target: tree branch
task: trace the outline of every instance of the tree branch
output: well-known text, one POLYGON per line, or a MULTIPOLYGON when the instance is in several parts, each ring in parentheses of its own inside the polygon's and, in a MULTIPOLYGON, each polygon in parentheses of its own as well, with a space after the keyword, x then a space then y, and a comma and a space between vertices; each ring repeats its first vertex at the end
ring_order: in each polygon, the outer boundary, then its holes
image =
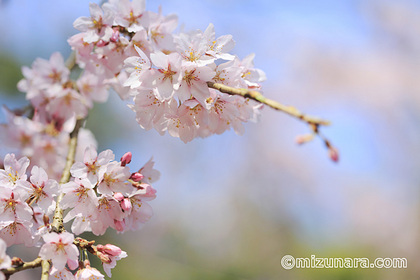
POLYGON ((4 269, 2 269, 2 271, 5 275, 7 277, 17 272, 38 267, 40 267, 42 261, 40 257, 39 257, 34 260, 30 262, 26 262, 16 267, 12 267, 4 269))
POLYGON ((41 280, 48 280, 49 278, 50 263, 46 260, 42 260, 41 264, 42 270, 41 276, 41 280))
MULTIPOLYGON (((62 176, 59 183, 60 185, 69 182, 71 174, 70 173, 71 166, 73 165, 75 158, 78 136, 79 131, 83 124, 84 120, 85 119, 77 120, 74 130, 70 134, 69 150, 67 155, 65 167, 63 171, 62 176)), ((56 203, 56 207, 53 218, 53 221, 51 225, 53 231, 59 233, 63 231, 63 210, 60 206, 60 203, 64 195, 62 192, 58 197, 56 203)))
POLYGON ((319 126, 327 126, 331 124, 330 121, 326 120, 316 117, 307 115, 301 112, 293 106, 289 106, 285 105, 273 100, 264 97, 260 92, 243 88, 235 88, 227 86, 223 84, 211 82, 207 82, 208 87, 218 90, 223 93, 234 95, 239 95, 245 98, 249 98, 258 102, 266 105, 276 110, 281 111, 289 115, 307 123, 312 131, 313 134, 299 136, 297 140, 298 143, 301 144, 312 140, 314 135, 319 136, 324 143, 327 148, 329 152, 329 156, 333 161, 337 162, 339 157, 338 152, 336 148, 332 146, 331 142, 324 136, 319 132, 319 126))
POLYGON ((235 88, 227 86, 223 84, 211 82, 207 82, 208 87, 212 88, 231 95, 239 95, 245 98, 249 98, 258 102, 266 105, 272 108, 283 112, 289 115, 299 119, 309 124, 319 126, 321 125, 326 126, 330 125, 330 122, 322 119, 304 114, 294 107, 285 105, 273 100, 266 98, 258 91, 241 88, 235 88))
MULTIPOLYGON (((71 174, 70 173, 71 166, 73 165, 75 158, 76 151, 79 131, 83 124, 84 119, 79 119, 76 123, 74 130, 70 134, 70 138, 69 147, 67 155, 65 167, 63 171, 62 176, 59 183, 60 185, 69 182, 71 174)), ((51 225, 52 231, 59 233, 64 230, 63 221, 63 210, 60 205, 60 203, 64 195, 62 192, 57 198, 56 203, 56 207, 53 218, 53 221, 51 225)), ((42 261, 42 269, 41 280, 48 280, 49 274, 50 265, 48 261, 42 261)))

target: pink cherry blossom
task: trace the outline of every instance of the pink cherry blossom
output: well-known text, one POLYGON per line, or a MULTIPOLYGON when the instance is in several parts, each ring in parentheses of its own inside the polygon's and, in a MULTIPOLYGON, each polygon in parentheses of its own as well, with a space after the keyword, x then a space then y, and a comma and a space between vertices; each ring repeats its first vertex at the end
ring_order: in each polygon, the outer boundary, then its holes
POLYGON ((157 68, 151 75, 151 80, 153 80, 153 87, 155 87, 155 92, 158 99, 162 101, 166 100, 170 100, 173 96, 175 91, 179 88, 182 76, 180 67, 181 65, 181 56, 176 53, 172 53, 168 55, 161 52, 155 52, 150 54, 151 61, 157 68))
POLYGON ((103 261, 103 266, 104 270, 108 277, 112 277, 111 270, 111 269, 115 267, 117 261, 128 256, 126 252, 121 250, 120 248, 114 245, 110 244, 106 244, 105 246, 99 245, 97 247, 98 251, 106 255, 108 260, 109 261, 103 261))
POLYGON ((9 189, 3 189, 0 193, 0 223, 8 223, 13 222, 18 219, 25 221, 30 221, 32 218, 33 212, 31 208, 25 201, 29 196, 28 192, 26 190, 16 189, 15 190, 9 189))
POLYGON ((117 25, 122 26, 127 28, 128 32, 136 32, 143 28, 142 25, 144 22, 145 0, 134 0, 130 2, 129 0, 110 0, 109 3, 105 3, 104 6, 107 6, 115 10, 114 24, 117 25))
POLYGON ((85 99, 89 108, 93 107, 92 106, 92 101, 102 103, 107 101, 108 97, 108 88, 106 84, 105 85, 101 77, 90 72, 85 72, 77 81, 76 83, 79 91, 85 99))
POLYGON ((73 177, 80 178, 87 178, 91 183, 95 185, 98 181, 98 177, 99 169, 103 166, 114 160, 115 156, 111 150, 107 150, 103 151, 98 155, 95 147, 91 146, 86 147, 84 154, 83 162, 75 162, 71 168, 70 171, 73 177))
POLYGON ((40 250, 39 256, 44 260, 51 260, 55 268, 59 270, 63 270, 68 260, 69 261, 78 261, 79 252, 77 248, 73 243, 74 239, 74 235, 67 232, 59 233, 51 232, 53 233, 48 233, 43 236, 45 243, 40 250))
POLYGON ((154 127, 160 134, 164 134, 166 128, 159 125, 164 121, 163 117, 168 106, 168 102, 161 102, 155 95, 153 90, 140 90, 134 98, 134 104, 130 104, 128 107, 136 113, 136 120, 143 129, 149 130, 154 127))
POLYGON ((66 268, 59 270, 55 267, 52 267, 50 273, 50 279, 59 280, 74 280, 75 278, 75 276, 66 268))
POLYGON ((138 172, 144 175, 144 180, 141 181, 144 181, 146 183, 152 183, 156 181, 160 178, 160 172, 154 168, 155 161, 154 163, 153 158, 154 157, 150 158, 138 172))
POLYGON ((114 192, 128 193, 131 189, 130 185, 126 182, 129 178, 131 174, 127 166, 121 166, 121 164, 117 162, 111 162, 105 166, 101 167, 98 174, 99 182, 97 192, 101 194, 107 194, 112 195, 113 191, 114 192))
POLYGON ((232 39, 232 35, 224 35, 216 39, 215 38, 215 32, 213 23, 209 25, 203 34, 203 38, 207 41, 207 49, 205 53, 217 59, 230 60, 234 60, 235 56, 227 53, 232 50, 235 44, 234 40, 232 39))
POLYGON ((178 18, 176 15, 172 14, 165 16, 161 15, 161 8, 158 13, 148 12, 148 19, 146 24, 148 28, 148 35, 150 39, 151 44, 154 49, 164 51, 173 51, 175 48, 174 39, 172 33, 176 28, 178 24, 178 18))
POLYGON ((137 88, 141 86, 143 82, 143 79, 145 79, 151 66, 150 60, 142 50, 136 46, 134 46, 139 56, 133 56, 128 58, 124 60, 125 70, 130 74, 129 78, 125 81, 124 86, 130 86, 130 88, 137 88))
POLYGON ((77 271, 75 275, 75 279, 78 280, 102 280, 106 279, 104 277, 97 269, 93 268, 89 265, 84 268, 77 271))
POLYGON ((180 86, 176 92, 177 95, 181 101, 186 101, 192 97, 196 98, 199 103, 204 107, 208 109, 211 105, 209 101, 210 93, 209 89, 207 85, 207 81, 209 81, 215 76, 215 72, 210 67, 206 66, 200 66, 200 67, 193 63, 185 63, 182 68, 182 78, 180 86))
POLYGON ((62 185, 61 188, 62 192, 65 194, 61 202, 62 209, 73 208, 67 215, 71 215, 71 213, 88 213, 89 209, 98 205, 98 199, 94 190, 93 191, 94 185, 87 179, 77 179, 76 177, 75 181, 70 182, 62 185))
POLYGON ((7 244, 8 247, 14 244, 25 244, 25 246, 30 247, 34 245, 35 240, 32 222, 23 220, 16 220, 12 222, 0 222, 0 236, 7 244))
POLYGON ((37 166, 34 166, 31 171, 31 176, 30 178, 32 189, 30 193, 31 197, 37 204, 47 215, 52 213, 54 211, 56 203, 55 202, 54 197, 56 197, 58 193, 58 184, 55 180, 49 179, 47 174, 44 169, 37 166))
POLYGON ((79 30, 85 32, 83 39, 86 43, 92 43, 101 40, 108 41, 112 34, 112 28, 113 18, 112 11, 104 6, 104 11, 100 8, 98 4, 94 3, 90 3, 89 8, 91 16, 89 17, 78 17, 73 24, 74 27, 79 30))
POLYGON ((3 164, 4 164, 4 169, 0 169, 0 187, 11 188, 11 189, 15 188, 17 184, 21 184, 21 187, 28 188, 30 184, 25 180, 27 179, 26 170, 30 163, 29 159, 27 157, 23 157, 17 160, 15 154, 6 154, 3 164))
MULTIPOLYGON (((1 239, 0 240, 0 270, 2 269, 6 269, 12 266, 11 258, 6 254, 7 245, 5 241, 1 239)), ((0 273, 0 279, 5 279, 5 277, 3 273, 1 271, 0 273)))

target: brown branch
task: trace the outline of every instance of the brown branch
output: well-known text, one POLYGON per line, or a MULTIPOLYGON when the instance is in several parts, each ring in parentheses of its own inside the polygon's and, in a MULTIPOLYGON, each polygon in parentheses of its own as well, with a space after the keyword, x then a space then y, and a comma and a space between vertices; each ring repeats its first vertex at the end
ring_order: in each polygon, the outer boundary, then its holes
POLYGON ((17 272, 38 267, 40 267, 42 261, 40 257, 39 257, 34 260, 29 262, 26 262, 18 266, 4 269, 1 270, 6 277, 8 277, 13 274, 17 272))
POLYGON ((330 125, 330 121, 319 118, 307 115, 301 112, 293 106, 289 106, 285 105, 273 100, 264 97, 260 92, 243 88, 235 88, 227 86, 223 84, 211 82, 207 82, 208 87, 218 90, 223 93, 234 95, 239 95, 245 98, 249 98, 258 102, 266 105, 276 110, 281 111, 289 115, 307 123, 312 131, 313 134, 305 135, 298 137, 297 143, 301 144, 307 142, 313 139, 313 135, 317 135, 323 141, 329 152, 329 156, 333 161, 337 162, 339 156, 338 151, 324 135, 319 132, 319 126, 326 126, 330 125))
MULTIPOLYGON (((71 166, 73 165, 75 158, 78 136, 79 131, 83 124, 84 119, 79 119, 76 123, 74 130, 70 133, 70 137, 69 148, 66 160, 65 168, 64 169, 59 183, 60 185, 69 182, 71 174, 70 173, 71 166)), ((60 203, 64 195, 62 192, 57 198, 56 207, 53 218, 52 227, 52 231, 59 233, 63 231, 63 210, 60 206, 60 203)))
POLYGON ((285 105, 273 100, 269 99, 265 97, 258 91, 241 88, 235 88, 227 86, 223 84, 211 82, 207 82, 208 87, 212 88, 231 95, 239 95, 245 98, 249 98, 258 102, 266 105, 272 108, 283 112, 289 115, 299 119, 309 124, 318 126, 322 125, 326 126, 330 125, 330 122, 322 119, 304 114, 294 107, 285 105))
MULTIPOLYGON (((78 136, 79 131, 83 124, 84 119, 79 119, 76 123, 74 130, 70 134, 69 148, 68 150, 65 167, 62 174, 60 181, 60 185, 69 182, 71 174, 70 173, 71 166, 73 165, 75 158, 78 136)), ((63 220, 63 210, 60 205, 60 203, 64 195, 62 192, 57 198, 56 203, 56 208, 54 212, 53 221, 51 225, 52 231, 59 233, 64 231, 63 220)), ((42 261, 42 271, 41 280, 48 280, 49 274, 50 265, 48 261, 42 261)))

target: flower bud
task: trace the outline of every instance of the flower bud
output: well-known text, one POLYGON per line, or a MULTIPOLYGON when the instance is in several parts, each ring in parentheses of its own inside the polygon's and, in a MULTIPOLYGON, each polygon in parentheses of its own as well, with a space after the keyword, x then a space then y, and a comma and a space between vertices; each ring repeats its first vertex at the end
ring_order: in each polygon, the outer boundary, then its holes
POLYGON ((124 154, 121 158, 121 166, 125 166, 131 162, 132 156, 131 152, 128 152, 124 154))
POLYGON ((338 162, 339 158, 339 153, 337 149, 333 147, 330 147, 328 152, 329 154, 330 159, 335 162, 338 162))
POLYGON ((130 199, 126 198, 122 200, 120 204, 122 209, 127 212, 131 210, 132 206, 131 201, 130 203, 130 199))
POLYGON ((68 259, 67 262, 67 264, 71 271, 72 270, 76 270, 74 269, 78 268, 79 264, 78 260, 68 259))
POLYGON ((105 41, 101 39, 102 40, 99 40, 96 44, 97 47, 103 47, 108 43, 106 42, 105 41))
POLYGON ((301 135, 297 136, 295 140, 297 144, 301 145, 302 144, 306 143, 312 140, 313 140, 314 136, 314 134, 303 134, 305 135, 301 135))
POLYGON ((114 245, 110 244, 105 244, 107 245, 99 245, 97 246, 97 250, 104 253, 112 256, 116 256, 120 255, 122 250, 118 247, 114 245))
POLYGON ((110 263, 111 261, 111 260, 108 254, 105 254, 99 251, 96 254, 96 256, 102 261, 100 262, 106 263, 110 263))
POLYGON ((125 223, 124 221, 114 220, 114 225, 116 230, 120 232, 124 231, 125 227, 125 223))
POLYGON ((124 199, 124 195, 122 193, 118 192, 117 192, 113 194, 114 199, 115 199, 119 202, 123 200, 124 199))
POLYGON ((132 173, 130 177, 130 179, 136 182, 137 182, 141 181, 144 177, 143 175, 137 172, 133 173, 132 173))

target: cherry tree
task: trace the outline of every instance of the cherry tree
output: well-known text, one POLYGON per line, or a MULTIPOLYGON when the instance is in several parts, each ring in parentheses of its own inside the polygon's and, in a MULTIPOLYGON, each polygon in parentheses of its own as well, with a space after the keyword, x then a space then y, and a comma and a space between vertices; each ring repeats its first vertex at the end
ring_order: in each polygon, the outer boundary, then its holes
POLYGON ((325 142, 331 160, 338 161, 338 152, 320 132, 320 126, 330 125, 328 121, 303 114, 295 108, 266 98, 261 93, 261 84, 266 78, 264 72, 253 65, 254 54, 241 58, 231 53, 235 43, 231 34, 215 37, 215 28, 212 23, 204 30, 176 34, 177 17, 145 10, 145 0, 110 0, 101 5, 89 4, 90 16, 77 18, 72 26, 79 32, 67 40, 73 51, 66 61, 58 51, 52 54, 48 60, 37 58, 30 67, 23 67, 22 72, 24 77, 18 84, 18 89, 25 93, 30 105, 20 110, 6 110, 7 123, 0 127, 4 145, 18 152, 6 154, 0 166, 0 279, 7 279, 10 275, 29 268, 42 267, 41 279, 104 279, 104 275, 91 265, 89 258, 95 256, 102 262, 104 271, 109 277, 118 260, 127 257, 127 252, 112 244, 97 244, 92 240, 86 240, 78 236, 86 231, 101 236, 110 228, 120 233, 141 228, 151 217, 154 212, 148 202, 156 198, 156 191, 152 185, 160 177, 152 159, 140 167, 129 167, 132 157, 131 151, 119 157, 112 150, 98 151, 95 136, 84 127, 89 112, 95 102, 106 102, 111 88, 124 100, 129 101, 128 107, 132 110, 140 127, 146 130, 155 129, 163 136, 166 132, 186 143, 198 137, 204 138, 232 129, 238 134, 244 134, 243 123, 257 121, 263 107, 267 106, 290 115, 308 124, 312 133, 297 137, 298 144, 307 142, 317 135, 325 142), (15 244, 39 248, 39 257, 27 263, 16 257, 10 258, 6 253, 6 248, 15 244))

